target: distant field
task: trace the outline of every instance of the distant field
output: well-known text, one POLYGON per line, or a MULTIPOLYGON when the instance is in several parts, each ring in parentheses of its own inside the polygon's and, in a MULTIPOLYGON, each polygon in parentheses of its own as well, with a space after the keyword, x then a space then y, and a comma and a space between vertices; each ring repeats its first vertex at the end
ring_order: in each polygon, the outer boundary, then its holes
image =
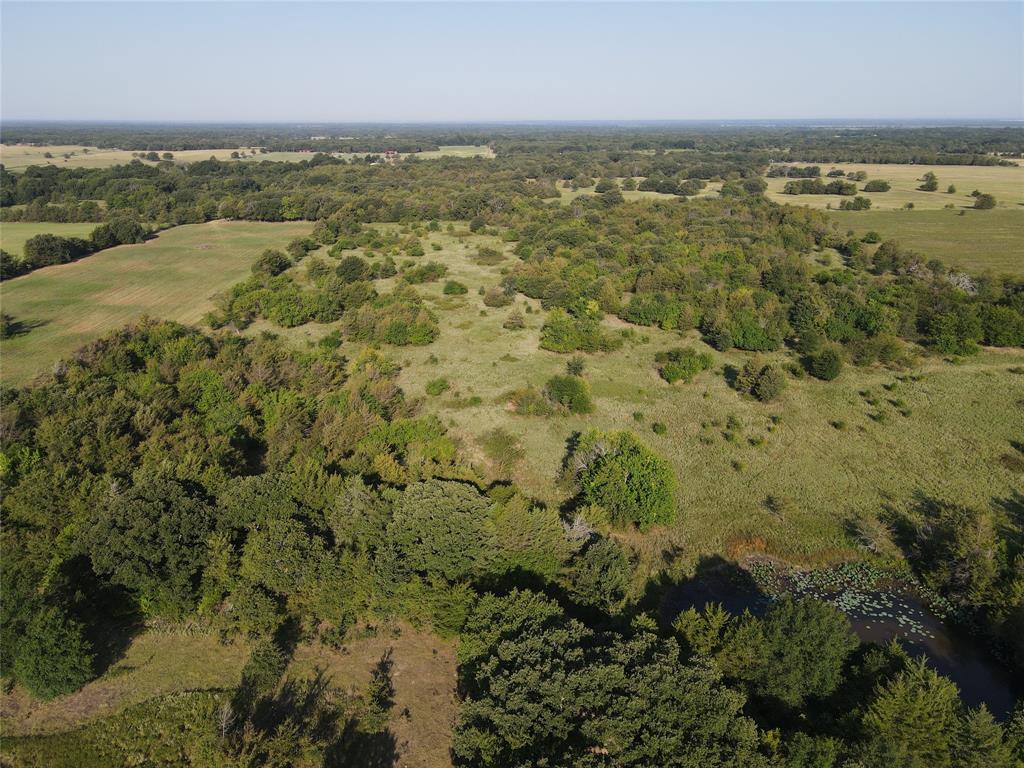
POLYGON ((975 271, 991 269, 997 272, 1024 276, 1024 210, 1009 210, 998 209, 986 211, 967 210, 962 217, 958 211, 941 210, 885 211, 834 211, 829 214, 843 229, 853 229, 859 236, 870 230, 878 231, 884 238, 895 238, 905 246, 941 260, 948 265, 975 271))
POLYGON ((243 278, 260 252, 267 247, 284 247, 292 238, 310 233, 311 223, 262 223, 217 221, 205 224, 180 226, 166 231, 147 243, 111 248, 70 264, 45 268, 2 284, 2 310, 30 330, 3 342, 0 358, 0 378, 5 383, 22 383, 83 344, 112 329, 120 327, 144 314, 190 323, 197 322, 210 307, 210 296, 243 278))
MULTIPOLYGON (((1009 167, 989 166, 940 166, 881 164, 883 165, 842 163, 834 164, 820 163, 823 179, 829 170, 866 171, 869 180, 878 179, 890 182, 892 190, 884 193, 857 193, 872 199, 872 209, 890 210, 903 208, 906 203, 913 203, 916 209, 941 209, 951 203, 959 208, 973 206, 973 198, 969 195, 974 189, 994 195, 997 199, 999 208, 1019 208, 1024 206, 1024 166, 1009 167), (922 176, 929 170, 937 175, 939 188, 937 192, 922 192, 917 190, 922 176), (945 191, 951 183, 956 187, 956 194, 950 194, 945 191)), ((781 192, 789 178, 766 178, 769 197, 777 202, 823 208, 829 204, 837 210, 842 200, 851 198, 835 195, 786 195, 781 192)), ((858 189, 862 189, 865 182, 857 182, 858 189)), ((805 166, 813 163, 798 163, 805 166)))
MULTIPOLYGON (((679 517, 674 525, 629 538, 648 567, 663 565, 662 552, 675 552, 684 564, 702 553, 731 551, 734 547, 759 546, 795 559, 847 552, 846 521, 851 514, 875 514, 893 499, 908 499, 918 492, 980 505, 1010 495, 1020 479, 998 462, 1012 438, 1024 432, 1024 410, 1019 403, 1022 380, 1007 369, 1024 364, 1020 351, 985 352, 957 367, 931 358, 921 364, 922 381, 899 383, 889 370, 847 368, 837 381, 792 380, 780 402, 767 405, 739 397, 726 383, 721 371, 726 364, 739 367, 753 355, 741 352, 718 353, 703 345, 696 336, 632 326, 610 317, 604 321, 609 328, 631 329, 637 336, 617 352, 586 356, 586 377, 593 387, 597 408, 593 415, 551 418, 517 416, 508 410, 504 393, 527 384, 542 386, 550 376, 564 371, 567 357, 537 348, 544 312, 536 301, 519 296, 515 305, 532 307, 522 331, 506 331, 501 324, 512 308, 485 308, 477 289, 497 285, 516 257, 494 266, 480 266, 470 259, 481 245, 510 250, 495 237, 457 237, 441 232, 426 237, 428 259, 447 264, 450 277, 469 286, 466 296, 444 296, 442 281, 416 287, 437 313, 442 333, 429 347, 389 348, 403 368, 399 381, 409 396, 423 397, 426 411, 436 413, 460 441, 468 458, 486 470, 490 465, 480 439, 497 426, 514 433, 525 453, 511 475, 532 496, 557 507, 566 497, 556 480, 566 443, 574 431, 593 428, 632 430, 671 462, 679 479, 679 517), (655 373, 654 353, 683 343, 713 354, 715 367, 689 384, 667 385, 655 373), (447 377, 452 389, 437 398, 423 395, 427 381, 447 377), (763 503, 769 495, 793 500, 784 516, 773 515, 763 503), (740 424, 735 442, 724 438, 730 415, 740 424), (652 422, 662 422, 669 428, 663 437, 651 432, 652 422), (875 406, 859 393, 869 390, 875 406)), ((325 336, 335 325, 314 324, 279 332, 299 343, 325 336)), ((795 358, 782 352, 764 356, 784 362, 795 358)), ((388 290, 394 279, 377 282, 378 290, 388 290)), ((346 343, 345 354, 354 354, 358 347, 346 343)), ((260 322, 250 332, 273 328, 260 322)))
MULTIPOLYGON (((67 145, 31 146, 27 145, 0 145, 0 160, 8 170, 13 172, 22 171, 33 165, 47 165, 72 168, 100 168, 129 163, 135 158, 132 151, 67 145)), ((243 154, 242 160, 253 161, 296 162, 310 159, 315 153, 310 151, 274 152, 252 154, 248 147, 219 149, 172 151, 176 163, 188 163, 206 160, 212 157, 226 161, 231 159, 231 153, 236 151, 243 154)), ((445 156, 466 157, 481 156, 493 159, 494 153, 490 146, 452 145, 435 150, 415 153, 418 158, 431 159, 445 156)), ((338 157, 350 158, 367 154, 333 153, 338 157)), ((164 150, 157 150, 161 156, 164 150)), ((150 161, 142 161, 154 165, 150 161)))
MULTIPOLYGON (((0 145, 0 160, 9 171, 20 171, 32 165, 49 165, 72 168, 100 168, 129 163, 134 159, 132 151, 70 145, 31 146, 25 145, 0 145), (44 157, 48 151, 53 158, 44 157), (65 159, 64 154, 72 155, 65 159)), ((174 161, 180 163, 189 163, 208 159, 212 157, 222 160, 229 160, 232 151, 249 153, 247 149, 233 148, 217 149, 173 151, 174 161)), ((269 153, 253 156, 257 159, 277 159, 272 155, 289 153, 269 153)), ((158 154, 162 155, 164 150, 158 150, 158 154)), ((151 165, 156 164, 149 161, 143 161, 151 165)), ((247 154, 247 158, 254 157, 247 154)))
POLYGON ((40 222, 36 223, 10 222, 0 222, 0 248, 8 253, 19 257, 23 255, 24 245, 27 240, 36 235, 46 233, 67 237, 74 237, 87 238, 99 224, 91 222, 79 223, 54 223, 40 222))

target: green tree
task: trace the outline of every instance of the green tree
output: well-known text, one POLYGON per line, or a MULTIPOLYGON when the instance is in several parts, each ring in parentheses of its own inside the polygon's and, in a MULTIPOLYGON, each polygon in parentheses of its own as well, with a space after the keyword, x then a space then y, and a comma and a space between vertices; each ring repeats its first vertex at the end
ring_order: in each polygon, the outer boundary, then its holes
POLYGON ((430 480, 408 485, 396 505, 388 534, 409 570, 423 574, 440 576, 450 582, 464 579, 483 569, 483 533, 492 502, 472 485, 453 481, 430 480))
POLYGON ((958 712, 960 706, 959 693, 955 685, 928 667, 922 659, 911 663, 908 669, 883 686, 863 716, 863 727, 868 740, 866 764, 871 768, 886 768, 896 765, 906 768, 945 768, 950 765, 956 736, 959 727, 958 712))
POLYGON ((95 570, 135 593, 143 610, 149 614, 178 619, 190 613, 195 607, 200 577, 206 558, 206 539, 213 526, 213 511, 198 488, 160 474, 146 473, 137 478, 135 484, 124 490, 114 490, 104 506, 98 510, 84 538, 95 570))
POLYGON ((13 657, 12 670, 15 678, 23 684, 37 697, 47 699, 79 689, 94 676, 94 656, 91 645, 85 637, 83 626, 56 607, 46 605, 36 613, 28 624, 24 635, 18 641, 13 657))
POLYGON ((732 632, 719 656, 719 661, 727 675, 746 682, 752 693, 764 699, 776 700, 794 709, 799 708, 807 699, 827 696, 837 689, 843 678, 843 669, 848 656, 860 644, 845 615, 827 604, 811 598, 794 600, 787 596, 772 605, 761 619, 749 617, 732 632))
POLYGON ((591 431, 581 437, 570 458, 569 465, 585 503, 600 505, 608 511, 614 523, 621 525, 634 524, 645 530, 652 525, 671 521, 675 513, 675 479, 667 462, 654 453, 629 432, 606 433, 591 431))
POLYGON ((830 381, 837 378, 842 369, 843 361, 842 355, 838 348, 829 346, 810 356, 808 367, 809 372, 815 377, 825 381, 830 381))

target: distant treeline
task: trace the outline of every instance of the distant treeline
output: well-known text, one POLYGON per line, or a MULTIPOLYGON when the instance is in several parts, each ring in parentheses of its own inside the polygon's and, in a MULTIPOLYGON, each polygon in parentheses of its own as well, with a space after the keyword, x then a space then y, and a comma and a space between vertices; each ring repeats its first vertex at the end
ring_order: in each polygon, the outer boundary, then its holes
POLYGON ((435 150, 442 145, 494 145, 499 153, 550 153, 691 150, 717 152, 771 152, 774 161, 900 163, 974 165, 1011 164, 1003 158, 1024 156, 1024 129, 1015 126, 965 127, 784 127, 656 124, 636 126, 569 124, 449 125, 445 126, 364 124, 248 125, 182 124, 152 125, 19 123, 2 127, 4 144, 74 144, 139 151, 177 151, 240 147, 262 147, 272 151, 381 152, 390 149, 405 152, 435 150))

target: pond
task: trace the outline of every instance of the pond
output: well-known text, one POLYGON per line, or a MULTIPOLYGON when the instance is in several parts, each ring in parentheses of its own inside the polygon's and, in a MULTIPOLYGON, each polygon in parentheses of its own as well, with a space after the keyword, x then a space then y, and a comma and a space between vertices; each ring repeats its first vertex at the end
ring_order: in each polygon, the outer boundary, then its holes
MULTIPOLYGON (((1006 718, 1013 708, 1017 697, 1008 672, 996 662, 978 640, 937 615, 916 593, 904 586, 871 584, 871 580, 820 579, 805 578, 808 572, 794 572, 795 576, 780 577, 780 588, 797 596, 811 596, 832 604, 847 615, 855 632, 862 641, 883 644, 895 638, 914 656, 925 654, 934 668, 957 684, 965 704, 972 707, 984 702, 993 714, 1000 718, 1006 718)), ((731 613, 738 614, 746 610, 758 616, 772 602, 747 570, 723 564, 717 567, 703 569, 699 576, 672 589, 663 602, 662 609, 669 618, 692 606, 698 609, 709 603, 718 603, 731 613)))

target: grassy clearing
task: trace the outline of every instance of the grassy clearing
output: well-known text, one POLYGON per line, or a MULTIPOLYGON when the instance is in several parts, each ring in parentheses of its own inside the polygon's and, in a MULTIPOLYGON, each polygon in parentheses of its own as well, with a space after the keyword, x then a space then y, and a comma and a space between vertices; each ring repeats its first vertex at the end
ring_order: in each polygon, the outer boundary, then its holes
POLYGON ((834 211, 829 214, 843 229, 851 229, 860 236, 870 230, 878 231, 884 238, 894 238, 900 241, 904 246, 941 260, 946 264, 973 271, 990 270, 1020 276, 1024 275, 1024 210, 995 209, 986 211, 967 210, 962 216, 959 211, 938 210, 890 211, 834 211))
MULTIPOLYGON (((354 629, 351 638, 339 651, 317 644, 298 645, 286 675, 295 678, 311 677, 322 671, 331 684, 357 697, 370 681, 372 669, 385 654, 390 652, 394 699, 389 728, 396 740, 403 765, 413 768, 446 768, 450 766, 449 747, 458 705, 455 688, 456 657, 454 643, 403 624, 354 629)), ((0 696, 0 709, 6 737, 67 733, 148 700, 178 692, 232 689, 238 685, 251 648, 246 642, 221 643, 216 635, 149 632, 136 636, 121 659, 105 674, 72 694, 45 701, 34 699, 20 687, 0 696)))
POLYGON ((211 306, 210 298, 246 276, 253 261, 264 248, 285 246, 292 238, 310 233, 312 225, 307 222, 278 224, 220 221, 183 226, 164 231, 147 243, 111 248, 70 264, 48 267, 2 284, 2 309, 29 330, 3 342, 0 376, 5 383, 22 383, 90 340, 145 314, 195 324, 211 306))
MULTIPOLYGON (((957 499, 966 504, 987 504, 1019 487, 1020 477, 999 463, 1011 439, 1024 432, 1024 378, 1008 370, 1024 364, 1020 351, 986 351, 958 366, 928 358, 914 371, 923 379, 899 383, 891 370, 847 368, 836 382, 792 378, 779 402, 767 405, 739 397, 725 382, 724 366, 741 366, 751 355, 742 352, 718 353, 705 346, 693 332, 685 336, 606 319, 609 329, 630 329, 635 337, 616 352, 587 356, 585 376, 592 386, 597 411, 592 415, 551 418, 517 416, 508 409, 504 394, 524 385, 542 386, 551 375, 564 372, 567 358, 538 348, 544 313, 537 302, 518 296, 516 304, 524 313, 526 328, 514 332, 501 327, 512 308, 485 308, 477 289, 496 285, 515 257, 495 266, 482 266, 470 260, 480 246, 503 247, 497 238, 432 233, 427 239, 427 258, 447 264, 450 277, 470 287, 466 296, 443 296, 443 281, 416 287, 439 317, 441 336, 430 347, 393 349, 393 355, 404 366, 400 381, 408 395, 424 397, 424 410, 437 414, 459 440, 468 458, 485 471, 492 468, 482 446, 483 436, 499 426, 515 435, 525 452, 510 474, 518 484, 544 503, 560 505, 567 495, 556 479, 568 439, 576 431, 592 428, 633 431, 671 462, 679 480, 679 516, 672 526, 628 537, 652 570, 677 557, 681 568, 701 554, 757 547, 797 559, 828 558, 850 552, 844 526, 852 514, 876 514, 887 505, 909 502, 917 492, 957 499), (716 364, 690 384, 668 385, 657 376, 654 354, 682 344, 712 353, 716 364), (428 381, 447 377, 452 387, 437 398, 423 395, 428 381), (770 496, 789 500, 782 515, 769 510, 764 501, 770 496), (667 425, 664 436, 651 431, 654 421, 667 425)), ((322 337, 331 327, 312 325, 288 333, 298 341, 322 337)), ((779 352, 765 357, 784 362, 796 359, 779 352)))
POLYGON ((76 728, 90 721, 116 713, 127 707, 164 694, 181 691, 227 688, 238 686, 242 669, 248 656, 248 647, 243 641, 225 645, 214 635, 187 635, 175 633, 146 632, 133 639, 124 656, 103 675, 76 692, 47 701, 35 700, 21 687, 0 695, 0 707, 6 736, 58 733, 76 728))
MULTIPOLYGON (((455 687, 456 655, 454 643, 404 625, 354 629, 352 638, 339 651, 316 643, 299 645, 285 675, 301 679, 321 672, 336 686, 355 696, 368 686, 373 669, 383 655, 390 651, 394 700, 389 727, 404 765, 414 768, 446 768, 451 765, 449 750, 458 707, 455 687)), ((0 695, 0 711, 6 737, 66 733, 158 696, 185 691, 224 690, 238 686, 249 652, 249 644, 239 641, 224 645, 216 636, 145 632, 133 639, 124 656, 108 672, 76 692, 43 702, 19 687, 0 695)))
POLYGON ((0 226, 0 248, 10 254, 17 256, 23 255, 25 242, 33 236, 44 233, 58 235, 64 237, 74 237, 87 238, 99 224, 91 222, 70 223, 27 222, 2 222, 0 226))
MULTIPOLYGON (((933 166, 906 164, 863 164, 851 163, 827 164, 821 163, 822 175, 835 168, 845 172, 865 171, 869 180, 876 179, 888 181, 892 187, 889 192, 857 193, 872 199, 872 209, 890 210, 901 209, 908 203, 913 203, 915 209, 941 209, 950 204, 960 208, 973 206, 972 190, 995 195, 999 208, 1018 208, 1024 205, 1024 164, 1013 167, 985 166, 933 166), (930 170, 938 176, 938 192, 917 191, 922 176, 930 170), (956 194, 945 192, 950 184, 956 186, 956 194)), ((779 177, 765 179, 768 185, 767 196, 776 202, 820 208, 838 208, 842 200, 852 198, 835 195, 786 195, 781 191, 790 179, 779 177)), ((865 182, 858 182, 858 189, 862 189, 865 182)))

